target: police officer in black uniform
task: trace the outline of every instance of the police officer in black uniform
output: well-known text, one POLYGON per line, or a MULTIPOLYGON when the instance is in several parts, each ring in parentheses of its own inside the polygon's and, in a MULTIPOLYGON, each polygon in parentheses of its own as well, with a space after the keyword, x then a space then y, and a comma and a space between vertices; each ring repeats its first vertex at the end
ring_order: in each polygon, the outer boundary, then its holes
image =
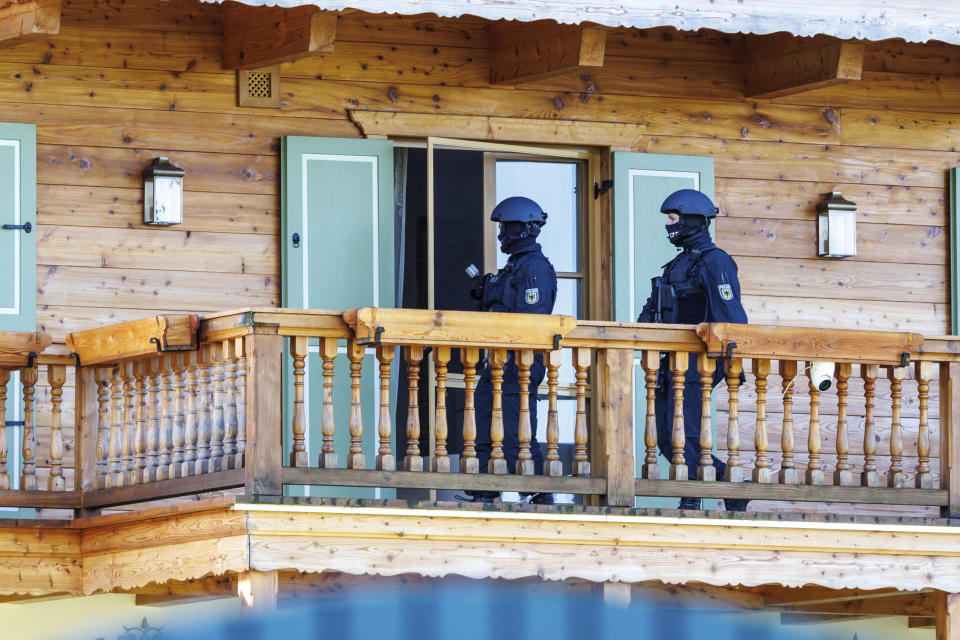
MULTIPOLYGON (((548 314, 552 313, 557 294, 557 277, 553 266, 543 253, 536 240, 548 216, 537 203, 526 197, 510 197, 499 203, 492 212, 490 219, 499 223, 498 238, 501 252, 509 255, 506 265, 495 274, 486 274, 470 295, 477 299, 480 311, 548 314)), ((503 452, 509 469, 515 470, 519 452, 519 428, 520 396, 519 373, 514 352, 510 351, 504 368, 502 390, 502 411, 504 426, 503 452)), ((486 472, 492 449, 492 441, 490 431, 493 405, 491 369, 488 364, 482 369, 475 393, 477 432, 476 449, 481 472, 486 472)), ((542 473, 543 457, 536 439, 537 429, 537 413, 536 392, 546 373, 542 355, 537 355, 530 371, 529 406, 532 438, 530 444, 536 474, 542 473)), ((498 496, 498 492, 472 491, 473 501, 491 502, 498 496)), ((533 502, 550 503, 553 497, 548 494, 535 494, 533 502)))
MULTIPOLYGON (((719 211, 709 197, 696 190, 682 189, 665 198, 660 212, 666 214, 668 240, 682 252, 664 266, 663 275, 653 279, 653 290, 638 318, 638 322, 657 322, 683 324, 697 324, 703 322, 747 323, 747 317, 740 300, 740 286, 737 275, 737 265, 729 255, 714 244, 709 234, 709 224, 719 211)), ((696 470, 700 455, 701 386, 696 359, 692 358, 687 371, 683 405, 686 443, 684 451, 690 479, 696 479, 696 470)), ((672 373, 669 368, 669 358, 662 358, 655 398, 658 445, 661 453, 669 460, 672 456, 671 434, 673 421, 672 373)), ((748 500, 725 499, 725 508, 731 511, 745 511, 748 500)), ((681 498, 680 509, 701 509, 701 498, 681 498)), ((714 455, 713 462, 718 479, 723 477, 725 464, 714 455)), ((718 367, 714 380, 714 387, 723 378, 722 367, 718 367)))

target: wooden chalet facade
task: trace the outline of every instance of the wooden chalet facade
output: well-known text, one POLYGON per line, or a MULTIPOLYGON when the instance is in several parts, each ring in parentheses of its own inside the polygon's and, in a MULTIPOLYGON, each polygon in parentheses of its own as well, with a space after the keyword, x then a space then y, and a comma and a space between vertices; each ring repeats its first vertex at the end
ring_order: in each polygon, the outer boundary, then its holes
POLYGON ((953 9, 892 23, 850 33, 782 18, 781 28, 746 34, 751 22, 697 23, 706 13, 646 14, 633 26, 535 13, 475 15, 388 13, 378 3, 273 7, 185 0, 0 0, 0 217, 15 228, 1 234, 0 380, 8 426, 0 431, 0 532, 0 597, 12 600, 134 592, 142 604, 239 595, 245 605, 264 606, 344 585, 451 576, 596 584, 611 600, 651 591, 689 592, 745 609, 783 612, 785 621, 898 616, 913 626, 937 627, 937 638, 960 638, 960 341, 957 320, 957 168, 960 164, 960 36, 949 33, 953 9), (670 257, 657 207, 665 192, 696 187, 717 201, 716 242, 737 260, 750 326, 633 324, 660 265, 670 257), (469 311, 467 264, 498 265, 488 214, 493 202, 516 191, 557 203, 542 237, 562 281, 556 316, 481 316, 469 311), (460 446, 474 437, 472 390, 483 354, 497 372, 510 351, 525 365, 544 352, 550 369, 539 402, 539 438, 549 454, 546 475, 482 473, 460 446), (677 481, 695 461, 658 458, 650 403, 661 353, 680 374, 702 353, 701 375, 725 362, 729 384, 716 388, 704 443, 731 464, 728 478, 677 481), (183 223, 165 227, 143 224, 143 171, 157 156, 184 168, 183 223), (817 257, 817 204, 833 190, 857 204, 857 255, 841 260, 817 257), (456 504, 452 491, 470 489, 570 493, 576 502, 553 506, 456 504), (835 386, 823 393, 808 384, 805 366, 819 360, 836 363, 835 386), (716 509, 724 496, 754 500, 742 517, 716 509), (676 511, 679 496, 707 497, 707 512, 676 511))

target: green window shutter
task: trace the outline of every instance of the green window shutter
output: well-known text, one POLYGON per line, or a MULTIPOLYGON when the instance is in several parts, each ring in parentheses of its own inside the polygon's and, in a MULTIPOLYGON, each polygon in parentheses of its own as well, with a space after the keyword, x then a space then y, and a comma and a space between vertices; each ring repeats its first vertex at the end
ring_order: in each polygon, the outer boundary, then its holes
POLYGON ((634 322, 650 292, 650 278, 660 275, 662 266, 676 255, 676 249, 667 242, 665 229, 666 217, 658 211, 665 197, 677 189, 692 188, 714 198, 714 163, 712 157, 666 155, 628 152, 613 152, 614 186, 614 320, 634 322))
POLYGON ((960 220, 960 184, 958 180, 960 176, 960 169, 953 168, 949 170, 949 203, 950 253, 950 292, 951 296, 950 323, 950 335, 960 335, 960 293, 960 277, 958 277, 958 251, 960 251, 960 231, 957 227, 958 220, 960 220))
MULTIPOLYGON (((370 306, 395 307, 394 218, 394 171, 392 142, 383 140, 287 137, 282 139, 282 301, 283 307, 340 310, 370 306)), ((310 340, 305 377, 305 409, 308 424, 307 443, 311 466, 316 466, 322 440, 319 418, 323 399, 322 361, 316 340, 310 340)), ((349 442, 350 377, 348 359, 343 349, 334 364, 335 445, 340 468, 345 466, 349 442)), ((365 428, 363 442, 368 467, 373 467, 378 403, 375 355, 369 352, 362 362, 361 397, 365 428)), ((291 443, 292 388, 291 359, 287 357, 284 368, 284 441, 291 443)), ((326 487, 315 492, 326 496, 368 497, 392 497, 372 489, 349 489, 326 487)), ((401 361, 394 360, 395 370, 401 361)))
MULTIPOLYGON (((635 322, 651 291, 650 279, 662 274, 662 266, 676 255, 677 251, 667 240, 665 227, 667 217, 659 212, 664 199, 675 190, 689 188, 696 189, 714 199, 714 162, 712 157, 666 155, 628 152, 613 152, 614 189, 614 321, 635 322)), ((636 470, 639 475, 645 451, 644 430, 646 410, 645 377, 638 351, 634 364, 634 409, 636 470)), ((641 507, 676 507, 676 499, 643 499, 641 507)), ((661 473, 665 474, 670 464, 660 457, 661 473)))
POLYGON ((0 273, 5 274, 0 280, 0 331, 36 331, 36 156, 35 127, 31 125, 0 123, 0 225, 23 225, 28 223, 33 227, 30 233, 17 229, 0 229, 0 273))

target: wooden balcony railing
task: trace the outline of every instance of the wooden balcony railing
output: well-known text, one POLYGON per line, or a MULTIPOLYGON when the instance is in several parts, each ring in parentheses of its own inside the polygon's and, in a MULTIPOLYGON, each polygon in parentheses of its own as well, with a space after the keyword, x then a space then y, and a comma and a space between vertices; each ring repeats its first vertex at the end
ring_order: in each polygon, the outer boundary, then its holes
MULTIPOLYGON (((954 433, 960 424, 960 338, 899 333, 759 327, 746 325, 651 325, 573 320, 568 317, 366 308, 347 311, 256 309, 197 316, 162 316, 69 335, 68 346, 78 359, 42 355, 50 337, 34 334, 0 334, 0 383, 19 370, 23 419, 18 456, 12 456, 5 430, 0 430, 0 506, 90 509, 239 487, 250 496, 279 496, 291 485, 573 493, 609 505, 633 507, 637 496, 732 498, 939 507, 944 517, 960 517, 960 457, 954 433), (520 394, 519 461, 509 469, 503 454, 502 368, 512 358, 524 381, 538 353, 546 364, 540 432, 546 460, 541 474, 535 474, 531 448, 530 409, 536 397, 520 394), (683 379, 692 368, 702 380, 700 446, 727 462, 725 477, 716 477, 711 457, 684 459, 683 379), (492 454, 488 469, 481 469, 476 455, 475 389, 483 367, 490 367, 493 381, 492 454), (654 404, 658 370, 664 357, 673 373, 675 413, 667 462, 659 458, 654 404), (835 387, 822 393, 804 374, 809 361, 836 362, 835 387), (453 411, 447 404, 451 388, 463 389, 462 411, 453 411), (63 418, 62 398, 72 382, 73 414, 63 418), (73 442, 73 483, 64 453, 64 441, 73 442), (45 446, 42 475, 37 473, 37 437, 45 446), (38 380, 44 385, 44 410, 36 410, 38 380), (431 406, 422 408, 421 387, 430 386, 431 406), (726 383, 709 392, 718 368, 726 383), (451 434, 457 434, 463 450, 452 451, 451 434), (850 436, 852 424, 863 434, 855 443, 850 436), (698 480, 686 480, 692 467, 698 480)), ((12 402, 1 384, 0 409, 12 402)))

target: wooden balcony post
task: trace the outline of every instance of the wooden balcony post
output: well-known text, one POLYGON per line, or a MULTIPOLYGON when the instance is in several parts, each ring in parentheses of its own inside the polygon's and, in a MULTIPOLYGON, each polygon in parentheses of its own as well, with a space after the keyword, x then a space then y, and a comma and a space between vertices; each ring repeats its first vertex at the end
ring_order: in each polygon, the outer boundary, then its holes
POLYGON ((888 377, 891 387, 891 408, 892 412, 891 423, 890 446, 891 462, 887 477, 888 487, 902 488, 906 486, 906 476, 904 472, 902 463, 903 445, 901 412, 902 396, 902 383, 906 375, 906 367, 888 367, 888 377))
MULTIPOLYGON (((7 465, 8 447, 6 432, 6 428, 0 428, 0 490, 9 490, 11 486, 11 482, 7 465)), ((0 416, 6 417, 7 388, 10 378, 10 371, 5 369, 0 369, 0 416)))
POLYGON ((379 445, 376 460, 376 469, 387 471, 396 470, 396 459, 393 452, 391 440, 392 434, 392 423, 390 391, 392 363, 395 357, 395 345, 380 344, 377 349, 377 357, 379 362, 380 396, 378 426, 379 445))
POLYGON ((109 441, 109 369, 97 366, 95 379, 97 392, 98 413, 96 445, 96 468, 97 488, 103 488, 107 474, 107 465, 109 441))
POLYGON ((941 507, 941 516, 948 518, 960 518, 960 363, 943 363, 939 364, 940 376, 940 421, 941 455, 940 476, 941 488, 948 490, 949 504, 945 507, 941 507))
POLYGON ((64 444, 61 427, 62 413, 61 408, 63 389, 66 379, 66 365, 50 364, 47 368, 47 376, 50 387, 52 410, 50 453, 50 475, 48 479, 48 490, 53 491, 64 491, 66 486, 63 470, 63 462, 64 444))
POLYGON ((534 361, 534 353, 529 350, 519 350, 514 353, 518 367, 518 381, 520 386, 518 432, 519 449, 515 472, 519 475, 533 475, 535 470, 531 450, 532 429, 530 415, 530 369, 534 361))
POLYGON ((219 342, 214 342, 209 345, 212 391, 209 471, 220 471, 226 469, 224 455, 225 417, 225 409, 224 390, 225 374, 223 344, 219 342))
POLYGON ((559 439, 558 398, 558 387, 559 369, 562 363, 562 350, 547 351, 544 356, 547 371, 548 391, 548 410, 546 434, 547 451, 544 463, 543 475, 548 476, 558 477, 563 475, 562 462, 559 455, 559 439))
POLYGON ((308 337, 304 336, 294 336, 289 339, 292 359, 294 395, 293 400, 292 429, 293 440, 289 463, 291 467, 309 467, 308 455, 305 444, 305 436, 307 428, 304 405, 304 373, 306 365, 308 337))
POLYGON ((151 357, 146 363, 146 374, 148 378, 148 392, 146 441, 146 464, 142 482, 151 482, 157 480, 158 447, 160 428, 160 396, 159 392, 160 376, 160 364, 159 357, 151 357))
POLYGON ((24 426, 22 440, 22 456, 21 489, 28 490, 38 489, 36 474, 36 425, 34 403, 35 405, 35 388, 38 378, 38 370, 36 366, 21 369, 21 377, 23 400, 23 406, 24 426))
POLYGON ((605 499, 606 505, 632 507, 635 503, 635 472, 633 414, 633 387, 634 353, 632 349, 599 349, 597 365, 597 390, 594 401, 599 401, 598 426, 599 441, 597 445, 599 450, 596 459, 600 465, 599 474, 607 478, 607 493, 605 499))
POLYGON ((134 369, 136 393, 136 421, 134 435, 134 459, 133 484, 146 482, 146 429, 148 412, 146 386, 146 371, 145 364, 142 360, 134 363, 134 369))
POLYGON ((404 471, 423 471, 423 458, 419 449, 420 428, 419 405, 419 390, 420 368, 425 349, 421 346, 408 346, 406 352, 408 387, 408 407, 406 424, 407 446, 404 458, 404 471))
POLYGON ((321 422, 322 442, 318 463, 319 467, 328 469, 337 468, 338 460, 334 445, 335 427, 335 418, 333 398, 334 371, 335 365, 334 361, 338 352, 338 341, 334 338, 320 338, 320 355, 322 359, 323 393, 321 422))
POLYGON ((671 352, 670 357, 671 371, 673 375, 673 416, 671 436, 672 455, 669 476, 670 480, 688 480, 688 466, 685 459, 685 426, 683 409, 686 373, 688 366, 688 352, 671 352))
POLYGON ((492 395, 492 404, 490 434, 492 445, 491 457, 488 463, 488 473, 495 474, 507 474, 508 470, 503 451, 504 425, 502 403, 502 386, 507 353, 505 349, 494 349, 487 352, 491 369, 492 395))
POLYGON ((195 468, 198 475, 212 471, 210 459, 211 451, 211 426, 212 420, 210 378, 210 350, 209 345, 205 344, 197 351, 198 363, 198 389, 197 393, 198 403, 197 424, 198 434, 197 457, 195 468))
POLYGON ((806 483, 813 485, 824 485, 825 478, 820 454, 822 440, 821 436, 819 411, 820 403, 820 390, 811 378, 808 385, 808 390, 810 401, 810 407, 808 437, 808 448, 809 456, 806 474, 806 483))
POLYGON ((224 408, 224 469, 231 469, 235 467, 237 452, 237 436, 239 429, 237 407, 237 383, 238 357, 235 345, 236 341, 231 339, 223 342, 225 387, 224 408))
POLYGON ((724 476, 726 481, 738 483, 745 481, 745 474, 740 459, 739 401, 740 376, 742 372, 742 361, 737 358, 727 360, 726 380, 728 389, 729 401, 727 437, 728 458, 724 476))
POLYGON ((161 375, 162 409, 158 442, 159 453, 158 457, 157 480, 165 480, 171 478, 173 420, 174 419, 173 382, 172 354, 165 354, 160 357, 161 375))
MULTIPOLYGON (((756 420, 754 441, 756 453, 755 467, 752 474, 754 483, 772 483, 776 480, 770 465, 768 451, 768 438, 766 417, 767 393, 767 381, 771 368, 770 359, 754 359, 752 363, 752 370, 754 374, 757 398, 756 403, 756 420)), ((704 411, 709 411, 709 407, 705 406, 704 411)))
POLYGON ((187 353, 186 359, 186 376, 185 383, 186 403, 184 419, 184 431, 185 437, 184 460, 180 475, 184 477, 194 475, 196 468, 198 441, 198 368, 197 351, 187 353))
POLYGON ((122 486, 122 451, 123 387, 122 372, 119 366, 109 369, 110 385, 112 392, 110 404, 110 420, 108 438, 108 454, 107 473, 105 480, 105 487, 117 487, 122 486))
POLYGON ((837 464, 834 474, 834 484, 842 486, 853 486, 854 478, 848 461, 849 445, 847 417, 848 391, 848 381, 852 374, 852 365, 848 363, 838 363, 836 366, 835 375, 837 382, 838 410, 838 420, 836 442, 837 464))
POLYGON ((233 339, 235 352, 237 359, 236 389, 237 419, 237 433, 235 458, 233 468, 239 468, 244 467, 246 447, 246 413, 247 409, 246 394, 247 365, 243 337, 233 339))
POLYGON ((279 571, 264 572, 255 570, 249 570, 239 575, 237 587, 242 609, 251 611, 264 612, 276 609, 277 605, 279 578, 279 571))
POLYGON ((347 341, 347 354, 350 365, 351 391, 351 401, 349 425, 350 445, 347 460, 347 469, 364 469, 366 465, 365 457, 362 446, 363 430, 361 384, 363 360, 365 356, 365 347, 357 344, 356 340, 351 339, 347 341))
MULTIPOLYGON (((645 374, 646 404, 645 429, 644 435, 645 451, 646 455, 642 467, 642 478, 647 479, 660 479, 657 449, 657 431, 655 406, 656 384, 660 363, 660 352, 647 350, 642 353, 642 364, 645 374)), ((713 474, 715 480, 715 468, 713 474)))
POLYGON ((460 473, 479 473, 479 461, 476 455, 475 441, 477 434, 475 407, 475 391, 477 384, 476 365, 479 359, 479 349, 472 347, 460 348, 460 357, 463 368, 464 378, 464 405, 462 433, 463 448, 460 461, 460 473))
POLYGON ((573 462, 573 476, 591 476, 590 459, 588 453, 588 441, 589 433, 587 403, 587 387, 589 376, 588 370, 591 364, 592 354, 590 348, 574 348, 574 365, 576 372, 576 395, 577 409, 574 434, 575 444, 573 462))
POLYGON ((128 361, 121 365, 123 374, 125 406, 124 411, 123 427, 121 436, 122 442, 122 484, 126 487, 135 483, 134 472, 135 435, 137 412, 137 393, 135 383, 134 362, 128 361))
POLYGON ((247 495, 282 495, 281 471, 283 454, 282 450, 281 371, 282 337, 278 335, 251 334, 244 337, 244 352, 247 356, 247 422, 246 426, 247 440, 247 458, 245 466, 245 487, 247 495))
POLYGON ((933 477, 929 463, 930 447, 929 414, 929 383, 932 377, 933 363, 921 361, 915 363, 915 376, 918 382, 919 414, 918 447, 917 445, 918 463, 915 483, 917 488, 935 488, 933 477))
POLYGON ((936 592, 935 602, 936 636, 936 640, 960 640, 960 594, 941 592, 936 592))
POLYGON ((865 410, 864 447, 864 463, 861 478, 861 485, 870 487, 879 486, 879 475, 877 469, 876 450, 875 399, 876 380, 879 376, 879 365, 861 365, 861 376, 864 382, 865 410))
POLYGON ((783 419, 781 436, 782 462, 779 478, 781 484, 798 484, 800 480, 799 472, 795 466, 795 448, 794 425, 792 409, 793 405, 794 381, 798 371, 798 362, 780 360, 779 365, 779 371, 781 378, 783 402, 783 419))
POLYGON ((448 366, 451 356, 451 348, 446 346, 436 346, 433 351, 435 367, 436 386, 435 417, 435 452, 431 460, 431 471, 438 472, 449 472, 451 467, 447 449, 448 428, 447 417, 447 407, 446 403, 447 391, 446 387, 448 366))
POLYGON ((171 356, 171 364, 173 372, 173 401, 171 444, 171 462, 167 478, 178 478, 183 476, 182 472, 185 455, 185 387, 186 389, 184 354, 174 352, 171 356))
POLYGON ((99 413, 98 398, 97 367, 81 366, 76 371, 75 446, 74 454, 75 460, 74 490, 81 495, 97 489, 97 475, 98 419, 99 413))

